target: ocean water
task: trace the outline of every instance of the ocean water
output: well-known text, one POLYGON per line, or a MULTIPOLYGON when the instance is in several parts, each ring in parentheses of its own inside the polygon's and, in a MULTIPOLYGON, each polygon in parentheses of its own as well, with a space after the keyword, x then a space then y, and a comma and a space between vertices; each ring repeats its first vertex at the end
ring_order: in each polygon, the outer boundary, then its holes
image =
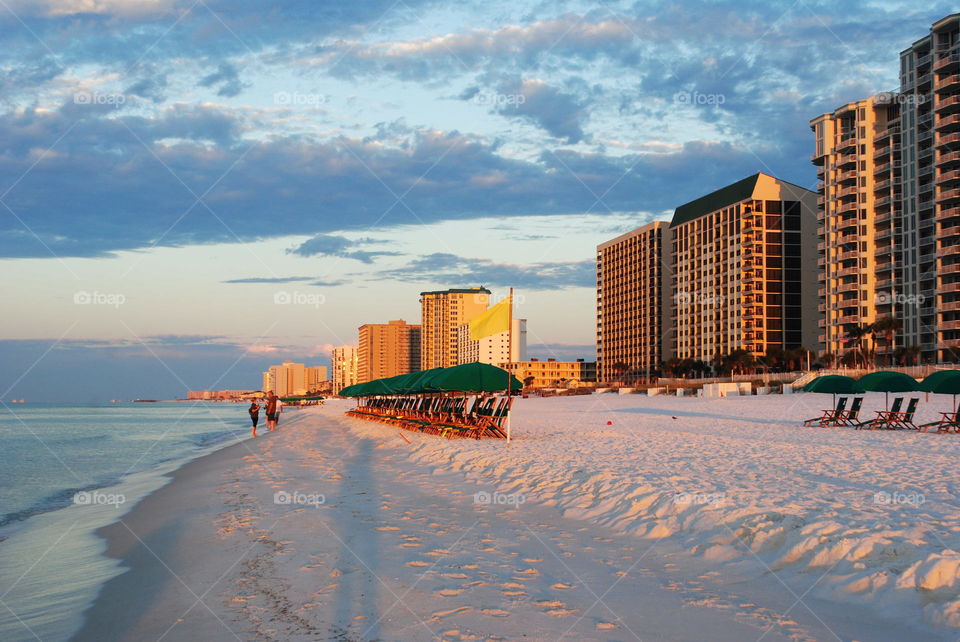
POLYGON ((82 615, 105 581, 123 571, 118 563, 102 555, 106 545, 93 531, 116 521, 140 499, 169 481, 164 475, 187 461, 250 436, 246 404, 165 402, 77 405, 45 404, 13 404, 0 408, 0 640, 67 640, 82 622, 82 615))

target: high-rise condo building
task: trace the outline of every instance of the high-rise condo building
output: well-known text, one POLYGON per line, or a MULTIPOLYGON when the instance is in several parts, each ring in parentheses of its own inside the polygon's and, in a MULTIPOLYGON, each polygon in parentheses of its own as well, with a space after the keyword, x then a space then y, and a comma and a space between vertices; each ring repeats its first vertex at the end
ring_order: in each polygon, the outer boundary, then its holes
POLYGON ((329 387, 328 369, 324 366, 316 366, 312 367, 307 367, 305 371, 305 392, 323 391, 329 387))
POLYGON ((596 293, 597 373, 601 381, 612 381, 625 375, 634 378, 649 378, 672 353, 670 328, 664 321, 664 313, 670 309, 670 228, 666 222, 655 221, 597 246, 596 293))
POLYGON ((334 348, 331 354, 333 382, 332 394, 339 394, 339 391, 345 387, 358 383, 358 358, 359 352, 357 347, 349 345, 339 346, 334 348))
POLYGON ((454 366, 458 364, 458 328, 487 309, 491 292, 484 287, 425 292, 421 292, 421 344, 420 369, 454 366))
MULTIPOLYGON (((901 233, 900 187, 901 171, 900 109, 896 93, 886 93, 841 106, 833 112, 813 119, 810 124, 815 136, 815 151, 812 156, 818 175, 818 251, 819 341, 826 353, 838 356, 849 348, 858 328, 873 323, 882 318, 898 316, 897 303, 901 250, 897 241, 901 233)), ((870 342, 879 355, 892 353, 893 347, 885 332, 861 338, 861 343, 870 342)))
POLYGON ((673 274, 671 282, 673 342, 677 358, 710 361, 715 357, 741 350, 760 358, 770 349, 817 348, 816 307, 816 193, 760 172, 677 208, 670 225, 673 274))
POLYGON ((960 14, 952 14, 934 23, 928 34, 900 53, 900 90, 903 170, 901 183, 903 215, 901 241, 903 259, 901 293, 904 345, 919 345, 923 361, 960 362, 960 14))
POLYGON ((517 361, 525 361, 527 357, 527 324, 526 319, 513 319, 513 329, 512 338, 506 331, 476 340, 470 339, 470 332, 469 323, 461 324, 458 329, 458 363, 462 364, 480 362, 495 365, 517 361))
POLYGON ((358 384, 376 379, 410 373, 419 370, 421 343, 421 326, 408 324, 403 320, 397 320, 382 324, 365 324, 359 328, 358 369, 358 384))

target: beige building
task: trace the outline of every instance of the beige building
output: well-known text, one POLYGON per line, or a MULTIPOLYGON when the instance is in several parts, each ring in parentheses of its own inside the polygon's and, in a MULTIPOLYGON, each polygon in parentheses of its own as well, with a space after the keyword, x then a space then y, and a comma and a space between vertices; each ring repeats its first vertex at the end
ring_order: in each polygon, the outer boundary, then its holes
POLYGON ((272 391, 279 396, 294 395, 303 395, 311 391, 324 390, 328 387, 328 369, 324 366, 307 367, 302 363, 297 363, 290 361, 286 361, 279 365, 270 367, 262 376, 262 391, 267 392, 272 391))
POLYGON ((633 378, 649 378, 672 353, 671 335, 665 314, 670 310, 670 228, 667 223, 656 221, 597 246, 597 291, 596 295, 597 365, 599 381, 612 381, 625 374, 633 378), (619 371, 625 365, 626 372, 619 371))
MULTIPOLYGON (((328 373, 328 368, 324 366, 315 366, 313 367, 307 367, 305 373, 305 392, 320 391, 324 391, 330 388, 330 383, 328 373)), ((305 393, 296 393, 300 395, 305 393)))
POLYGON ((558 361, 552 358, 544 361, 538 359, 499 365, 509 371, 523 383, 528 377, 533 377, 533 381, 527 387, 535 388, 552 387, 566 387, 587 382, 595 382, 597 378, 596 362, 587 362, 582 359, 574 361, 558 361))
POLYGON ((376 379, 410 373, 419 370, 421 347, 421 326, 408 324, 403 320, 394 320, 384 324, 365 324, 359 328, 359 344, 357 361, 358 375, 358 384, 376 379))
POLYGON ((484 287, 464 289, 453 289, 421 293, 421 342, 420 369, 425 369, 458 365, 458 328, 487 309, 491 292, 484 287))
POLYGON ((507 362, 518 361, 525 361, 527 357, 527 319, 513 319, 512 325, 513 329, 512 338, 506 331, 476 340, 470 339, 469 323, 462 324, 458 329, 458 346, 457 351, 458 363, 462 364, 478 362, 496 365, 507 362))
POLYGON ((359 352, 356 346, 347 345, 335 347, 332 352, 333 393, 337 395, 342 388, 358 383, 358 358, 359 352))
POLYGON ((677 208, 670 225, 673 272, 671 282, 671 317, 674 333, 671 339, 677 357, 711 361, 717 356, 743 350, 761 358, 770 347, 818 349, 817 338, 816 311, 816 193, 760 172, 677 208))
MULTIPOLYGON (((819 342, 827 353, 839 356, 852 346, 849 337, 856 327, 873 323, 881 318, 898 316, 894 304, 898 297, 900 250, 896 241, 901 223, 900 196, 901 169, 900 112, 896 94, 887 93, 844 105, 811 121, 816 150, 812 156, 818 175, 818 214, 819 342)), ((878 335, 876 349, 879 355, 893 351, 885 336, 878 335)))

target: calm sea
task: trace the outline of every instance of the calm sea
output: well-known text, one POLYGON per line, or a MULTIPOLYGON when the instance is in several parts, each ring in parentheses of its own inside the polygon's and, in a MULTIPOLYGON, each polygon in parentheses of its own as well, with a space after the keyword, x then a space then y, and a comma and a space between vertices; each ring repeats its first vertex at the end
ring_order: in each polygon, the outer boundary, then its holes
POLYGON ((93 534, 96 529, 115 521, 141 498, 169 481, 164 475, 187 461, 249 436, 249 422, 244 403, 168 403, 79 404, 13 404, 0 408, 0 640, 66 640, 82 623, 82 615, 104 582, 123 570, 116 561, 104 557, 105 543, 93 534))

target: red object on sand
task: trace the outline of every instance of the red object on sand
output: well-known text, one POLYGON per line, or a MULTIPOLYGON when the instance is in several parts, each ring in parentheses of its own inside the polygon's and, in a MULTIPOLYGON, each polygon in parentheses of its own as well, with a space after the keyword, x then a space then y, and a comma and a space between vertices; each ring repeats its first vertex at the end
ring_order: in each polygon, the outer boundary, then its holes
POLYGON ((613 425, 613 422, 611 421, 607 421, 607 425, 610 426, 608 425, 613 425))

